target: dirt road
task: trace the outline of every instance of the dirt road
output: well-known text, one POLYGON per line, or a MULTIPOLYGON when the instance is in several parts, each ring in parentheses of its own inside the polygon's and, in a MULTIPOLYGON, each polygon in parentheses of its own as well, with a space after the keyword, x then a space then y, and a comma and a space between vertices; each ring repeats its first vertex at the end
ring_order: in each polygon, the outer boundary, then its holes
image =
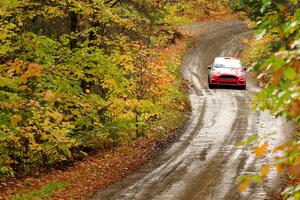
POLYGON ((242 22, 212 22, 192 25, 185 28, 201 33, 198 44, 188 52, 183 63, 183 72, 184 78, 192 83, 192 88, 190 92, 190 99, 193 109, 191 118, 185 132, 177 143, 156 159, 144 165, 142 169, 112 186, 98 193, 93 199, 145 200, 217 200, 222 199, 227 200, 242 199, 249 200, 253 199, 258 200, 267 198, 270 191, 277 187, 280 178, 275 175, 273 168, 263 184, 251 187, 242 193, 237 192, 237 177, 244 172, 255 172, 266 162, 272 160, 270 153, 261 160, 256 159, 251 152, 251 148, 247 147, 236 148, 235 143, 253 135, 264 135, 271 132, 278 132, 269 139, 270 146, 275 146, 284 140, 285 135, 292 130, 283 119, 276 119, 267 113, 251 111, 250 101, 254 94, 260 89, 248 80, 247 91, 237 90, 233 88, 223 88, 211 90, 207 88, 207 67, 216 56, 238 56, 243 48, 242 38, 251 37, 251 33, 242 22))

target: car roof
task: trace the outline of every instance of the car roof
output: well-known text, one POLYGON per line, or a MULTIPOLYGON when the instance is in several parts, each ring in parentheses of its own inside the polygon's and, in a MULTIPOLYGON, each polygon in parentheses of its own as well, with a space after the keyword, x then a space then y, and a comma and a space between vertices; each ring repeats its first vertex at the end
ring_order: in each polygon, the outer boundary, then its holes
POLYGON ((239 59, 231 57, 216 57, 214 61, 214 64, 237 64, 241 65, 241 61, 239 59))

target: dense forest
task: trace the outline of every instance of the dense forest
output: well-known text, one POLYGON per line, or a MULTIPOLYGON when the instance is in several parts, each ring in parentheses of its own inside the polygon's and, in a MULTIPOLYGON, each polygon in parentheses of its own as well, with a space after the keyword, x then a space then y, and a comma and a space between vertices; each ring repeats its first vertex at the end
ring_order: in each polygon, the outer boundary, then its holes
POLYGON ((180 58, 176 57, 166 63, 159 60, 159 49, 176 42, 181 36, 173 27, 187 20, 182 14, 193 5, 185 1, 125 0, 51 0, 47 1, 33 0, 1 0, 0 5, 0 116, 0 177, 14 176, 18 173, 26 173, 39 166, 51 166, 62 162, 87 156, 89 152, 108 148, 145 136, 150 132, 164 133, 165 124, 172 124, 188 108, 186 96, 183 92, 178 65, 180 58))
MULTIPOLYGON (((244 53, 243 60, 257 75, 259 83, 263 90, 257 94, 253 101, 254 104, 258 109, 271 111, 276 116, 283 116, 295 123, 299 128, 300 120, 300 63, 299 59, 300 51, 300 2, 297 0, 287 0, 283 1, 271 0, 230 0, 230 7, 237 12, 245 12, 248 17, 252 20, 251 27, 256 31, 257 39, 248 41, 249 47, 244 53)), ((274 149, 273 152, 278 155, 274 164, 280 173, 288 171, 292 182, 292 186, 287 187, 282 194, 287 198, 296 199, 300 199, 299 181, 300 175, 300 154, 299 135, 296 131, 296 134, 291 136, 291 140, 285 144, 274 149)), ((252 182, 260 182, 262 179, 258 176, 244 176, 243 181, 242 188, 244 188, 252 182)), ((260 146, 256 149, 256 154, 263 154, 267 149, 267 142, 262 142, 260 146)), ((271 165, 267 164, 262 170, 261 174, 267 175, 271 165)), ((249 141, 252 141, 251 137, 249 141)))
MULTIPOLYGON (((209 16, 209 11, 220 8, 225 1, 185 0, 52 0, 1 0, 0 5, 0 173, 0 181, 29 174, 36 169, 42 167, 51 167, 84 158, 97 151, 107 150, 115 146, 119 146, 142 137, 162 136, 181 123, 189 108, 185 87, 180 74, 181 53, 171 52, 167 58, 161 55, 163 49, 175 43, 184 36, 177 29, 178 25, 188 22, 197 10, 209 16)), ((242 60, 256 75, 262 89, 253 100, 255 108, 270 112, 278 117, 285 117, 299 127, 300 121, 300 28, 300 2, 296 0, 228 0, 229 6, 234 12, 245 14, 251 27, 256 31, 256 39, 244 41, 249 46, 242 54, 242 60)), ((296 130, 291 140, 272 150, 277 156, 274 163, 266 163, 258 174, 246 174, 240 177, 240 190, 244 189, 254 182, 262 182, 273 164, 279 173, 288 171, 292 185, 287 187, 282 194, 287 198, 300 199, 300 154, 299 135, 296 130)), ((252 150, 260 159, 269 148, 265 138, 259 138, 254 136, 241 144, 247 144, 258 140, 259 145, 252 150)))

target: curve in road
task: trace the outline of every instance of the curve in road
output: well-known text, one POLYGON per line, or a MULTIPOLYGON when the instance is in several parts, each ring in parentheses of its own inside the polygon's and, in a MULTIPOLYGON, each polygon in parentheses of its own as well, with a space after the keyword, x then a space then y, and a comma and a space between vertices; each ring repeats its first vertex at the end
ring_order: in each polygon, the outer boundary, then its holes
POLYGON ((251 37, 251 33, 242 22, 209 22, 191 25, 185 28, 199 32, 199 43, 188 52, 184 60, 182 69, 184 78, 193 85, 189 95, 192 107, 192 115, 185 132, 180 139, 159 157, 144 165, 142 169, 110 187, 98 193, 93 199, 114 200, 151 200, 226 200, 243 199, 248 200, 253 199, 257 200, 268 198, 268 193, 274 189, 279 180, 273 168, 263 184, 254 186, 241 193, 237 191, 237 178, 242 172, 256 173, 264 163, 272 160, 273 156, 269 153, 261 160, 257 160, 253 155, 250 148, 245 147, 237 148, 235 143, 254 135, 263 135, 270 132, 278 132, 269 139, 270 146, 275 146, 284 141, 287 133, 291 131, 291 127, 282 119, 276 119, 267 113, 259 112, 251 112, 251 106, 249 102, 259 88, 249 80, 246 91, 229 88, 222 88, 211 90, 207 88, 207 67, 216 56, 238 56, 243 48, 242 38, 251 37))

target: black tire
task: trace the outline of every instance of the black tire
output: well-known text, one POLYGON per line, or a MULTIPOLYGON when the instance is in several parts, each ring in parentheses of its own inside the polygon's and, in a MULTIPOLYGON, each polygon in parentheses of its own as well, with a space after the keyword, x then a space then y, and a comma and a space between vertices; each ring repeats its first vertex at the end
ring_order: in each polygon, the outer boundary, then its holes
POLYGON ((240 86, 241 91, 242 90, 246 90, 246 85, 244 86, 240 86))
POLYGON ((209 89, 213 89, 215 87, 211 84, 210 83, 210 77, 208 75, 208 85, 209 89))

